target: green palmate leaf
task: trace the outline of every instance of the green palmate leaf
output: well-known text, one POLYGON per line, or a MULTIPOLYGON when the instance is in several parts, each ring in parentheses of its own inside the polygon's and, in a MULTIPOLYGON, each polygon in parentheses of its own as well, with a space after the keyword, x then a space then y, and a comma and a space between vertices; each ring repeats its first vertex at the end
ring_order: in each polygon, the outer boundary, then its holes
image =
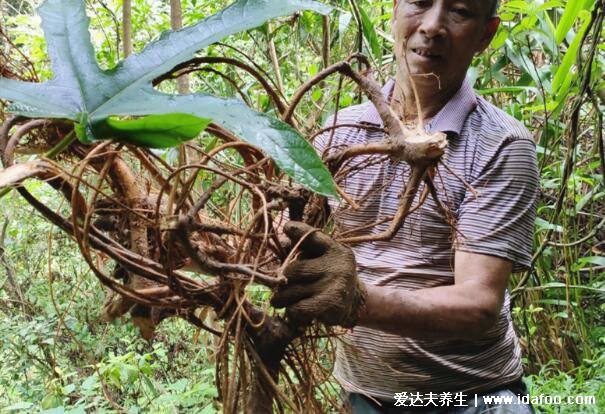
POLYGON ((306 140, 302 139, 296 131, 288 125, 274 118, 251 110, 241 101, 234 99, 225 99, 199 94, 180 96, 166 95, 150 87, 140 90, 139 99, 146 102, 146 108, 140 108, 137 102, 130 99, 122 99, 114 101, 111 115, 124 116, 140 116, 152 113, 159 114, 165 112, 187 113, 195 116, 211 118, 214 122, 223 126, 239 136, 245 137, 246 141, 261 148, 276 161, 281 170, 315 191, 327 195, 335 195, 335 188, 330 174, 313 148, 306 140))
POLYGON ((102 71, 97 65, 88 30, 89 20, 85 13, 84 2, 80 0, 46 0, 39 9, 55 79, 41 85, 0 78, 0 97, 16 101, 16 111, 24 115, 60 117, 76 120, 78 112, 87 112, 91 121, 96 119, 95 112, 102 107, 111 105, 112 100, 136 91, 175 66, 191 58, 195 52, 227 36, 259 25, 272 18, 290 14, 301 9, 307 9, 325 13, 330 9, 312 0, 238 0, 229 7, 197 24, 179 31, 167 31, 156 41, 149 44, 141 53, 133 55, 121 62, 112 71, 102 71))
POLYGON ((137 145, 164 147, 177 144, 192 137, 193 133, 185 134, 174 129, 152 131, 156 118, 147 118, 129 126, 108 119, 113 116, 185 115, 212 121, 224 126, 244 140, 259 147, 272 157, 280 168, 302 184, 317 192, 327 195, 337 195, 331 176, 313 149, 296 131, 280 121, 254 111, 237 101, 218 98, 202 94, 180 96, 161 93, 152 89, 152 81, 177 65, 191 58, 195 52, 229 35, 261 25, 269 19, 305 9, 327 14, 330 8, 313 0, 237 0, 229 7, 197 24, 179 31, 168 31, 138 54, 132 55, 109 71, 101 70, 96 61, 88 30, 88 21, 83 0, 46 0, 39 9, 55 77, 50 81, 38 84, 0 78, 0 98, 13 101, 12 112, 28 117, 65 118, 77 122, 76 134, 84 143, 109 137, 137 145))
POLYGON ((168 114, 152 115, 134 119, 125 120, 114 117, 108 117, 105 122, 104 128, 108 136, 112 136, 119 140, 145 147, 158 148, 167 148, 176 146, 187 140, 197 137, 210 123, 211 119, 198 117, 193 115, 181 113, 172 113, 168 114))

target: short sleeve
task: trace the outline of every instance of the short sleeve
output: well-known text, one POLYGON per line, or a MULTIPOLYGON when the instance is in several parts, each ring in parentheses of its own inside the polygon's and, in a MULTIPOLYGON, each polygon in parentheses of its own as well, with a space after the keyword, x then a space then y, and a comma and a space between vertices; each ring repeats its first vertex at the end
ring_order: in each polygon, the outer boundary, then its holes
POLYGON ((513 261, 513 272, 525 270, 531 265, 534 223, 536 212, 536 202, 539 189, 539 175, 537 166, 535 144, 528 138, 507 138, 501 145, 477 176, 469 183, 476 193, 468 189, 458 211, 458 229, 455 246, 456 250, 495 256, 513 261))

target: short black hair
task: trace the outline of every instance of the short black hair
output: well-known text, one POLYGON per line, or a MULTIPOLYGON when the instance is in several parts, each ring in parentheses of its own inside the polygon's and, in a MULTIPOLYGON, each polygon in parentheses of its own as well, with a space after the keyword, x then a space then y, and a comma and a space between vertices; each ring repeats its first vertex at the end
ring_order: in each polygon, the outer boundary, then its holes
MULTIPOLYGON (((497 16, 498 8, 499 8, 500 0, 484 0, 489 2, 489 7, 488 12, 486 15, 487 19, 492 17, 497 16)), ((400 2, 399 1, 398 5, 402 3, 400 2)))
POLYGON ((490 17, 496 16, 497 14, 498 9, 500 1, 501 0, 488 0, 490 3, 490 5, 487 16, 490 17))
POLYGON ((493 17, 497 15, 498 8, 500 3, 500 0, 485 0, 489 2, 489 7, 487 16, 489 17, 493 17))

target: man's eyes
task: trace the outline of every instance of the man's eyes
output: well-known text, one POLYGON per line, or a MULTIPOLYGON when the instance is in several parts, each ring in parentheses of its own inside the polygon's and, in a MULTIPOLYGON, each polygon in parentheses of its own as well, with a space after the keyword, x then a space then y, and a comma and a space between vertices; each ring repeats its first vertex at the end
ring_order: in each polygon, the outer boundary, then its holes
MULTIPOLYGON (((469 18, 473 17, 475 13, 467 7, 456 4, 453 4, 449 10, 457 15, 465 18, 469 18)), ((430 8, 432 5, 433 1, 429 0, 411 0, 407 2, 412 6, 419 9, 423 9, 430 8)))
POLYGON ((474 16, 473 15, 473 14, 469 9, 457 7, 455 7, 451 10, 455 13, 461 16, 466 18, 474 16))
POLYGON ((419 7, 417 8, 422 8, 430 6, 431 2, 426 0, 421 0, 417 1, 411 1, 410 3, 414 6, 419 7))
POLYGON ((465 18, 469 18, 474 17, 477 13, 476 7, 468 4, 472 2, 464 1, 455 1, 451 6, 451 11, 456 14, 460 16, 465 18))

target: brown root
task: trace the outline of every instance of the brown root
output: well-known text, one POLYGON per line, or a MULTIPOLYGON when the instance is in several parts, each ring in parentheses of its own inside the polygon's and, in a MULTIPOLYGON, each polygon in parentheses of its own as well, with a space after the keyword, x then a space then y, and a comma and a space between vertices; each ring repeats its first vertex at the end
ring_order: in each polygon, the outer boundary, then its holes
MULTIPOLYGON (((0 129, 0 146, 6 168, 0 172, 0 188, 14 188, 48 220, 73 237, 94 274, 110 292, 101 313, 105 319, 113 319, 129 313, 144 337, 151 339, 158 324, 169 317, 180 317, 215 336, 217 352, 217 379, 226 412, 240 412, 244 403, 249 413, 272 412, 276 409, 298 412, 325 412, 327 408, 315 399, 314 388, 330 375, 311 362, 318 360, 318 340, 335 334, 315 325, 302 327, 282 318, 249 291, 253 285, 275 288, 286 281, 279 272, 290 250, 280 237, 281 227, 286 219, 296 219, 321 228, 331 220, 326 198, 312 193, 277 174, 274 164, 257 148, 243 142, 219 125, 211 125, 206 131, 219 141, 210 152, 193 142, 186 144, 179 167, 171 166, 151 151, 105 142, 89 147, 76 143, 70 145, 57 162, 44 159, 22 162, 14 155, 24 137, 36 130, 49 130, 49 121, 11 118, 0 129), (22 186, 24 181, 33 178, 45 181, 71 203, 71 216, 65 217, 53 211, 22 186), (221 324, 208 325, 204 316, 210 309, 221 324), (105 265, 99 266, 98 256, 103 256, 105 265)), ((268 82, 261 82, 286 122, 293 124, 296 107, 310 89, 335 73, 353 80, 375 105, 384 123, 385 138, 372 144, 344 148, 327 155, 324 161, 335 177, 339 178, 369 164, 354 165, 351 161, 358 157, 377 155, 407 162, 411 167, 410 178, 401 192, 401 201, 396 214, 382 221, 390 223, 385 233, 369 236, 360 233, 380 223, 373 223, 338 236, 341 242, 351 244, 392 238, 403 225, 423 184, 419 205, 430 195, 436 198, 431 172, 446 148, 445 134, 425 134, 407 130, 384 99, 380 86, 368 74, 355 71, 349 62, 341 62, 325 69, 304 85, 288 105, 268 82)), ((200 58, 179 66, 175 75, 204 63, 232 64, 260 80, 264 77, 258 70, 240 62, 215 58, 200 58)), ((352 209, 358 203, 341 190, 341 195, 352 209)), ((57 142, 66 132, 53 130, 52 142, 57 142)), ((352 57, 363 62, 363 56, 352 57)))

